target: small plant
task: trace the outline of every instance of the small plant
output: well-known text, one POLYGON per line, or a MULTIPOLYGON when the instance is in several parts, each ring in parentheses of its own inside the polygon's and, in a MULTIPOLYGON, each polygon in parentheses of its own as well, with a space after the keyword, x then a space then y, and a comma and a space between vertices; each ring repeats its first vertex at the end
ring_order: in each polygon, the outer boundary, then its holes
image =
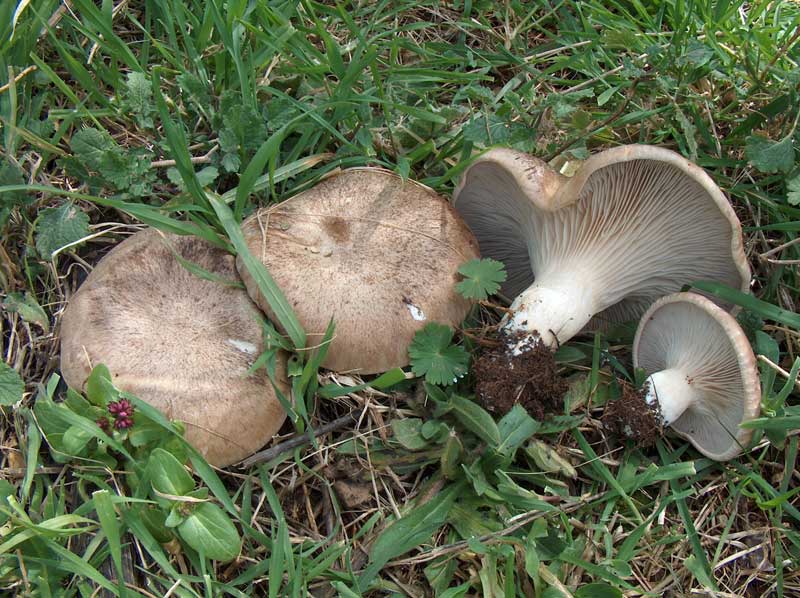
MULTIPOLYGON (((54 460, 63 463, 101 464, 110 469, 121 469, 126 472, 123 478, 127 496, 150 496, 150 500, 117 503, 123 520, 134 520, 134 526, 141 524, 162 543, 176 539, 193 552, 214 560, 228 561, 236 557, 241 545, 241 539, 230 517, 218 506, 210 501, 208 488, 197 485, 184 464, 190 457, 195 467, 200 462, 200 470, 212 470, 182 438, 183 428, 180 424, 168 422, 158 411, 113 386, 108 369, 102 365, 97 365, 87 380, 85 397, 70 388, 63 403, 54 401, 53 396, 58 378, 54 377, 37 400, 33 411, 48 443, 54 460)), ((96 476, 98 490, 108 489, 96 476)))
POLYGON ((458 272, 466 278, 456 285, 456 290, 467 299, 484 300, 497 292, 500 288, 500 284, 506 280, 507 276, 504 266, 501 262, 488 258, 470 260, 459 267, 458 272))
POLYGON ((427 381, 433 384, 448 385, 454 384, 468 372, 469 356, 462 346, 452 344, 453 332, 448 326, 436 323, 430 323, 417 332, 409 349, 409 354, 411 358, 412 370, 416 376, 424 376, 427 381))

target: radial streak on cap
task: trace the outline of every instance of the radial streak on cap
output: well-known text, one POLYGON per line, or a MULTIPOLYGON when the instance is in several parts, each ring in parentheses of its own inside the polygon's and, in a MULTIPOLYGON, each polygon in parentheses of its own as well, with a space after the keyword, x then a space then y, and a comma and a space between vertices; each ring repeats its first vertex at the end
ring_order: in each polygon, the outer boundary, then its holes
MULTIPOLYGON (((244 223, 242 229, 251 252, 263 261, 291 304, 312 345, 319 342, 331 318, 335 320, 336 329, 323 366, 338 371, 355 370, 363 374, 375 373, 409 364, 407 350, 416 332, 430 321, 459 326, 471 304, 455 292, 459 265, 478 256, 477 241, 446 200, 423 185, 378 168, 355 168, 336 173, 310 189, 278 205, 260 211, 244 223)), ((277 323, 269 305, 240 261, 236 262, 247 289, 258 305, 277 323)))
POLYGON ((597 328, 637 318, 656 299, 697 280, 715 280, 746 292, 751 275, 743 250, 740 224, 724 195, 703 170, 672 151, 652 146, 634 145, 605 150, 586 161, 572 178, 562 177, 540 160, 512 150, 494 149, 479 157, 465 173, 454 195, 454 205, 478 238, 482 255, 505 262, 509 276, 501 290, 513 300, 513 315, 505 321, 508 330, 536 332, 552 347, 569 339, 588 326, 597 328))
MULTIPOLYGON (((139 232, 118 245, 102 259, 69 302, 61 323, 61 369, 68 386, 82 390, 93 366, 102 363, 109 368, 115 385, 165 412, 168 417, 187 423, 186 439, 213 464, 221 467, 240 460, 262 447, 278 430, 286 417, 263 368, 250 375, 248 370, 263 349, 261 316, 243 289, 198 278, 177 261, 173 252, 225 280, 238 281, 232 256, 198 238, 164 235, 152 229, 139 232)), ((285 357, 280 354, 276 368, 279 386, 285 393, 285 357)))
POLYGON ((732 316, 705 297, 691 293, 678 293, 658 300, 643 316, 634 341, 634 366, 643 368, 649 375, 648 403, 658 401, 665 424, 670 425, 678 434, 687 439, 709 458, 723 460, 736 456, 749 441, 752 431, 740 428, 740 424, 759 415, 761 394, 756 360, 746 336, 732 316))

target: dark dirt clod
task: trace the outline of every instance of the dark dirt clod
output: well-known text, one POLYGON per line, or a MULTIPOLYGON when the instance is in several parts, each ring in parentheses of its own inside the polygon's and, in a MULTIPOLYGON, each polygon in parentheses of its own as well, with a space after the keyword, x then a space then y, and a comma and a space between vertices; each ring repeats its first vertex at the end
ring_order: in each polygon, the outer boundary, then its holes
POLYGON ((647 383, 638 391, 625 381, 621 382, 622 395, 619 399, 609 402, 606 406, 602 419, 603 425, 615 435, 633 440, 641 447, 651 447, 663 433, 663 423, 658 405, 648 405, 645 399, 648 388, 647 383))
POLYGON ((506 335, 500 334, 500 346, 484 350, 472 366, 476 381, 476 394, 480 403, 487 411, 504 415, 517 403, 521 404, 533 418, 541 421, 549 414, 563 412, 563 397, 567 389, 567 382, 558 376, 556 363, 552 352, 539 340, 531 344, 528 350, 518 355, 513 354, 513 347, 527 334, 506 335))

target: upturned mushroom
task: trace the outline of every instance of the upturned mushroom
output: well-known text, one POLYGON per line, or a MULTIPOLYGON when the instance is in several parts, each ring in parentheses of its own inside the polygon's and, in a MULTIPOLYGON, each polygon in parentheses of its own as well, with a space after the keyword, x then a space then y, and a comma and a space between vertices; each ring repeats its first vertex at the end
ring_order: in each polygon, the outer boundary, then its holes
MULTIPOLYGON (((331 317, 335 320, 335 334, 322 365, 328 369, 370 374, 409 364, 408 349, 416 331, 432 320, 457 327, 469 311, 470 303, 454 291, 459 265, 478 256, 477 241, 446 200, 421 184, 377 168, 353 168, 333 174, 310 189, 282 203, 257 212, 241 226, 250 251, 264 263, 291 304, 312 345, 320 342, 331 317)), ((261 309, 276 321, 269 305, 240 261, 236 264, 250 294, 261 309)))
POLYGON ((494 149, 479 157, 465 172, 453 198, 454 205, 478 239, 482 255, 503 262, 509 275, 501 291, 513 301, 504 325, 506 333, 526 336, 517 346, 521 350, 537 337, 553 348, 587 328, 596 329, 638 318, 656 298, 678 291, 684 285, 701 279, 717 281, 746 292, 751 276, 743 248, 740 223, 722 192, 703 170, 673 151, 646 145, 628 145, 604 151, 589 158, 571 178, 564 177, 534 157, 507 149, 494 149))
POLYGON ((715 460, 726 460, 738 455, 751 438, 751 430, 741 428, 739 424, 759 416, 761 395, 756 359, 744 332, 730 314, 705 297, 692 293, 678 293, 663 298, 653 304, 642 317, 633 345, 634 366, 642 368, 649 374, 646 382, 647 392, 645 400, 676 433, 688 440, 703 454, 715 460))
MULTIPOLYGON (((150 228, 129 237, 101 260, 68 303, 61 323, 61 371, 69 387, 82 390, 93 367, 103 362, 110 370, 114 384, 163 411, 170 418, 186 423, 186 438, 211 464, 222 467, 234 463, 258 450, 277 432, 286 416, 264 369, 249 374, 250 367, 264 349, 259 313, 244 290, 234 284, 239 281, 232 256, 198 238, 166 235, 150 228), (176 255, 231 283, 214 282, 197 277, 180 263, 176 255)), ((277 386, 286 392, 285 357, 281 354, 277 361, 277 386)))

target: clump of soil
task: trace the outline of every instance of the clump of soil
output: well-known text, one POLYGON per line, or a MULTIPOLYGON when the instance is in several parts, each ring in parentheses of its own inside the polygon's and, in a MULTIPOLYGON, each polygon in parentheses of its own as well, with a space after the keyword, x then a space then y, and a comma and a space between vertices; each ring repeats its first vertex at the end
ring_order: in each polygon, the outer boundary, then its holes
POLYGON ((548 414, 563 412, 563 398, 568 386, 565 380, 558 376, 556 363, 553 354, 539 339, 535 340, 525 333, 506 335, 501 333, 499 346, 484 350, 472 366, 476 381, 476 396, 485 410, 503 415, 509 411, 517 403, 521 404, 531 416, 540 421, 548 414), (514 355, 514 348, 519 342, 529 339, 520 355, 514 355))
POLYGON ((619 399, 609 402, 606 406, 602 419, 604 427, 618 436, 633 440, 640 446, 647 447, 654 445, 656 440, 663 435, 663 422, 657 402, 652 405, 647 403, 645 399, 650 385, 646 384, 638 391, 625 381, 621 382, 622 390, 622 395, 619 399))

